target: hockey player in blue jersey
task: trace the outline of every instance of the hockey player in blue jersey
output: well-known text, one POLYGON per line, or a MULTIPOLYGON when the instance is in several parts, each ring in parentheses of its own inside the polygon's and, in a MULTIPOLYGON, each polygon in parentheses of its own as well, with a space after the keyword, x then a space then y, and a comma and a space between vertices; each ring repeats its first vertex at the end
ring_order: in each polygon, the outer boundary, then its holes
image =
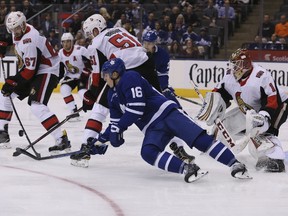
POLYGON ((180 108, 182 107, 176 98, 176 96, 174 90, 170 85, 169 87, 169 78, 170 58, 169 53, 164 49, 163 48, 156 45, 157 38, 157 34, 155 31, 151 30, 147 32, 146 33, 143 38, 143 45, 146 50, 147 50, 147 54, 151 56, 154 61, 156 70, 162 93, 165 97, 177 103, 180 108))
POLYGON ((167 99, 160 93, 156 90, 138 73, 132 70, 126 71, 124 63, 120 58, 115 58, 104 63, 101 73, 102 76, 110 88, 108 94, 108 98, 110 114, 110 125, 104 134, 109 137, 110 144, 115 147, 119 147, 124 143, 123 132, 134 123, 145 135, 142 145, 141 154, 142 158, 148 163, 161 169, 171 172, 183 174, 186 182, 192 182, 204 176, 207 172, 202 170, 194 163, 185 163, 182 160, 166 151, 165 148, 171 139, 176 136, 184 140, 190 148, 194 147, 201 151, 206 153, 219 162, 231 167, 231 175, 236 178, 250 178, 245 165, 239 162, 228 148, 223 143, 214 140, 212 136, 207 135, 205 130, 204 130, 196 124, 178 108, 176 103, 167 99))

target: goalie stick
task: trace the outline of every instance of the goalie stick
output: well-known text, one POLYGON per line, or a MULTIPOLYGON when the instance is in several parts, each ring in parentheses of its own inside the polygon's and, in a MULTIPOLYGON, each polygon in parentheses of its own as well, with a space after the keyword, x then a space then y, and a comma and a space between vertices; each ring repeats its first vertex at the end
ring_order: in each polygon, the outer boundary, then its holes
MULTIPOLYGON (((218 130, 218 134, 220 132, 228 145, 227 147, 232 150, 233 153, 237 154, 241 152, 247 145, 250 139, 250 137, 246 137, 239 142, 235 142, 231 135, 230 135, 228 131, 221 120, 218 118, 217 118, 214 123, 218 130)), ((190 76, 190 82, 194 89, 197 94, 204 104, 204 98, 200 92, 197 86, 194 82, 192 78, 192 72, 191 70, 189 74, 190 76)))
MULTIPOLYGON (((33 150, 34 147, 33 146, 39 142, 41 140, 58 128, 68 121, 69 120, 75 116, 75 113, 80 113, 78 112, 82 111, 82 107, 77 110, 73 114, 66 116, 66 118, 53 127, 37 139, 33 142, 31 143, 30 141, 30 144, 23 149, 21 150, 28 150, 31 146, 33 150)), ((24 153, 18 150, 22 148, 16 148, 16 150, 13 154, 14 157, 18 156, 22 153, 24 153)), ((38 156, 36 153, 36 155, 38 158, 42 156, 38 153, 38 156)))

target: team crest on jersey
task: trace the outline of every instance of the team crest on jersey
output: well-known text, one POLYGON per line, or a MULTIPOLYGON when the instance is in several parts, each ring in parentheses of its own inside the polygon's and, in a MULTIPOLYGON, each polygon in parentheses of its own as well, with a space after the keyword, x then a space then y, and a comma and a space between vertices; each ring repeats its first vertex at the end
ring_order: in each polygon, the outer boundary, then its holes
POLYGON ((68 71, 73 74, 75 74, 79 73, 79 68, 74 66, 70 63, 69 63, 68 59, 65 63, 68 71))
POLYGON ((19 72, 23 67, 24 65, 24 63, 21 56, 20 56, 14 46, 14 52, 17 58, 17 67, 19 72))
POLYGON ((246 103, 244 101, 241 97, 241 92, 237 92, 235 96, 236 98, 236 100, 240 110, 245 114, 246 114, 246 111, 249 110, 253 109, 253 107, 252 107, 246 103))

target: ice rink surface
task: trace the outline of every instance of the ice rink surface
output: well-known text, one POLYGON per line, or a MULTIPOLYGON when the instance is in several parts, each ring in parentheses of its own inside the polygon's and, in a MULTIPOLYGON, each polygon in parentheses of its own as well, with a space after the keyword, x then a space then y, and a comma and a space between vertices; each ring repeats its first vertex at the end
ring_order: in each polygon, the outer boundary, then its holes
MULTIPOLYGON (((124 133, 126 143, 119 148, 109 147, 105 155, 96 155, 91 158, 89 168, 82 168, 71 166, 69 157, 42 161, 36 161, 24 155, 11 157, 16 147, 24 147, 28 145, 25 136, 19 137, 18 133, 20 126, 14 114, 9 128, 11 141, 13 148, 8 150, 0 150, 0 216, 81 216, 86 215, 109 216, 243 216, 288 216, 288 173, 271 173, 257 172, 254 167, 255 161, 246 149, 236 157, 246 164, 254 180, 242 180, 231 178, 230 169, 194 149, 185 148, 188 152, 196 156, 196 162, 201 168, 209 171, 208 175, 196 182, 188 184, 184 182, 182 175, 165 172, 147 164, 141 159, 140 151, 143 134, 134 126, 124 133)), ((35 140, 45 132, 40 124, 31 113, 25 101, 21 102, 16 99, 14 101, 18 112, 31 141, 35 140)), ((81 144, 85 123, 90 113, 81 113, 81 122, 67 122, 62 128, 67 130, 68 136, 72 143, 72 150, 78 150, 81 144)), ((49 107, 57 114, 60 122, 68 113, 60 94, 53 94, 50 100, 49 107)), ((49 136, 35 145, 36 150, 43 156, 48 155, 48 148, 54 144, 53 138, 49 136)), ((280 136, 284 149, 288 151, 288 122, 281 127, 280 136)), ((191 117, 195 116, 200 107, 188 102, 180 101, 191 117)), ((81 106, 79 99, 77 99, 79 106, 81 106)))

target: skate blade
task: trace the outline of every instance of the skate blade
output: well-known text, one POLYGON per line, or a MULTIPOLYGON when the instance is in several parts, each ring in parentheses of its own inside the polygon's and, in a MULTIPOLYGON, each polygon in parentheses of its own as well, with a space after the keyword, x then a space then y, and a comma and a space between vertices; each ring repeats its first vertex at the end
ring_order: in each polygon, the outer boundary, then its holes
POLYGON ((73 122, 80 122, 81 120, 81 118, 79 117, 75 117, 70 119, 67 121, 72 123, 73 122))
POLYGON ((209 173, 207 172, 209 171, 204 170, 200 170, 202 169, 198 170, 197 175, 198 176, 192 175, 187 179, 184 180, 188 183, 191 183, 196 181, 200 179, 209 173))
POLYGON ((89 160, 84 159, 78 160, 72 160, 71 158, 71 165, 72 165, 77 167, 88 168, 89 164, 89 160))
POLYGON ((253 179, 253 177, 251 177, 246 171, 245 173, 241 174, 243 173, 236 173, 234 177, 238 179, 253 179))

